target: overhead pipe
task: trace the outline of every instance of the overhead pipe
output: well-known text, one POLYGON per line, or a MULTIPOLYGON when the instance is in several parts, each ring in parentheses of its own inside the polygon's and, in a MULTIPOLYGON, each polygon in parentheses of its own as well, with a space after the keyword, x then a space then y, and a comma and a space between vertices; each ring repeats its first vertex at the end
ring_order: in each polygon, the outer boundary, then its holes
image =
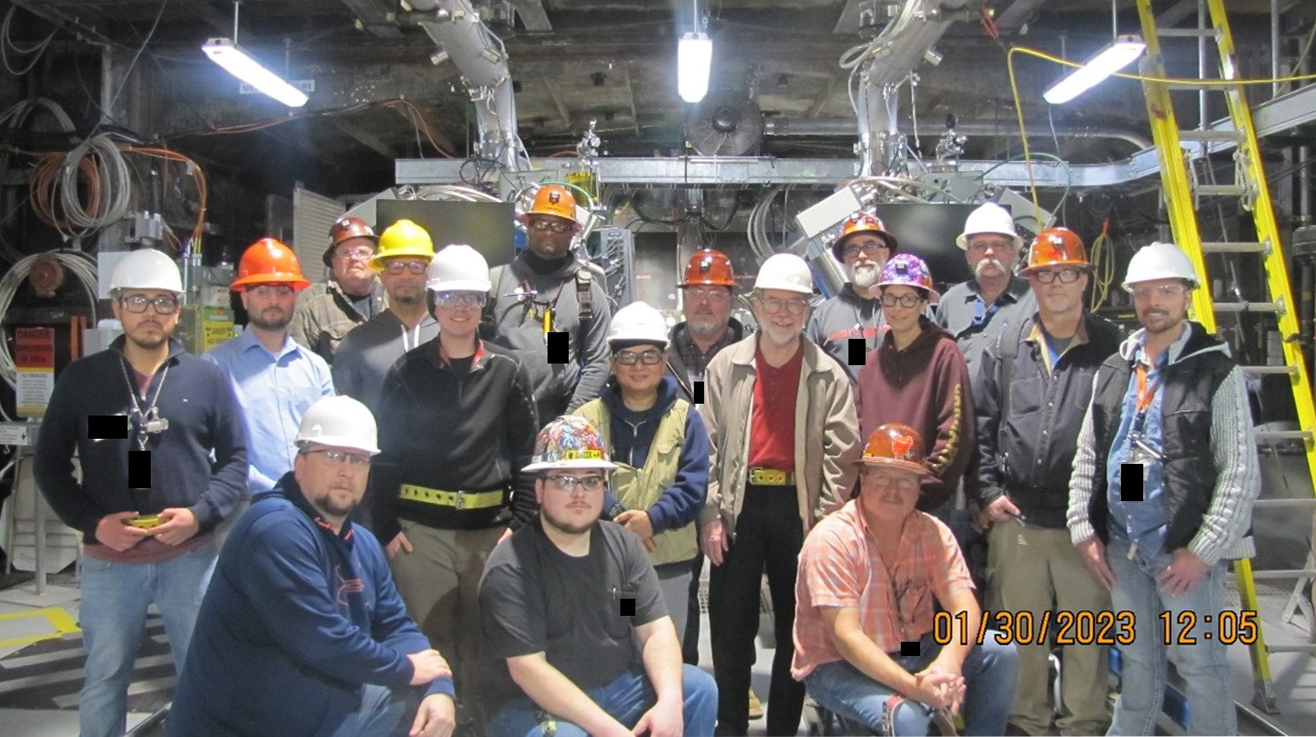
POLYGON ((468 0, 404 0, 403 4, 414 12, 403 17, 420 25, 461 72, 461 79, 475 105, 479 135, 477 150, 480 156, 497 161, 512 170, 517 170, 521 149, 517 129, 516 105, 506 51, 500 39, 485 26, 468 0))
MULTIPOLYGON (((764 120, 764 136, 855 136, 855 120, 848 118, 821 118, 817 119, 797 118, 769 118, 764 120)), ((1066 137, 1108 139, 1125 141, 1139 150, 1153 148, 1152 140, 1136 132, 1117 128, 1083 126, 1056 126, 1055 135, 1066 137)), ((998 121, 957 121, 955 132, 971 135, 1021 137, 1017 125, 1001 125, 998 121)))

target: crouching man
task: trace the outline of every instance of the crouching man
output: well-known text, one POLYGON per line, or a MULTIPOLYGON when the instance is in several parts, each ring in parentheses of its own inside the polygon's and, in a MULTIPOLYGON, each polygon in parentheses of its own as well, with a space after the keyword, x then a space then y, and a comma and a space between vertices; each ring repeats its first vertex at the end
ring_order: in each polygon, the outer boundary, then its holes
POLYGON ((484 632, 486 734, 502 737, 563 737, 649 735, 712 735, 718 695, 712 677, 695 667, 683 665, 680 641, 666 609, 657 576, 638 537, 613 522, 600 522, 608 472, 617 467, 608 460, 607 443, 583 417, 563 416, 549 423, 539 434, 532 463, 523 470, 536 474, 535 491, 540 507, 539 520, 526 524, 496 547, 487 562, 479 590, 484 632))
POLYGON ((1014 645, 998 644, 996 631, 987 630, 980 646, 974 646, 982 613, 976 602, 968 570, 950 530, 936 518, 915 510, 922 479, 931 473, 920 461, 925 457, 922 439, 912 427, 893 423, 875 429, 860 460, 861 488, 859 496, 819 523, 803 543, 797 579, 792 675, 805 683, 808 693, 818 702, 852 724, 882 735, 926 735, 931 721, 945 722, 962 711, 967 735, 1004 734, 1017 674, 1014 645), (945 609, 943 626, 934 630, 933 597, 945 609), (933 632, 942 632, 945 645, 937 643, 933 632))
POLYGON ((309 406, 299 428, 293 470, 282 477, 272 492, 259 498, 231 530, 201 609, 186 665, 180 677, 168 723, 170 735, 398 735, 449 737, 455 726, 454 688, 449 666, 407 616, 380 544, 366 529, 348 520, 364 494, 372 456, 378 454, 376 421, 364 404, 347 397, 330 397, 309 406))

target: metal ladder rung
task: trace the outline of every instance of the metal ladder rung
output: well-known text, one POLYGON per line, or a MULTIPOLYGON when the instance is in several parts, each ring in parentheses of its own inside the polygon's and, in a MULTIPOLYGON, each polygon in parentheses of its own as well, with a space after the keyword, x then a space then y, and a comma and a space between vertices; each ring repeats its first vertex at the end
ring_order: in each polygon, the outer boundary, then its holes
POLYGON ((1310 498, 1272 499, 1260 499, 1254 500, 1252 504, 1254 508, 1296 507, 1303 506, 1316 506, 1316 497, 1310 498))
POLYGON ((1241 366, 1240 368, 1244 373, 1258 375, 1295 375, 1299 372, 1296 366, 1241 366))
POLYGON ((1269 243, 1255 242, 1202 242, 1201 246, 1203 253, 1256 253, 1265 254, 1270 251, 1269 243))
POLYGON ((1274 645, 1268 644, 1266 648, 1268 652, 1274 653, 1295 652, 1316 652, 1316 643, 1311 644, 1278 644, 1274 645))
POLYGON ((1266 313, 1279 313, 1284 311, 1283 304, 1278 302, 1217 302, 1212 304, 1216 313, 1245 313, 1249 312, 1266 313))
POLYGON ((1277 579, 1316 578, 1316 569, 1275 569, 1277 570, 1252 571, 1252 577, 1257 580, 1277 579))
POLYGON ((1233 183, 1234 184, 1199 184, 1192 188, 1196 195, 1203 196, 1228 196, 1240 197, 1248 194, 1253 190, 1249 185, 1233 183))
POLYGON ((1256 431, 1254 434, 1257 441, 1270 440, 1309 440, 1313 438, 1313 431, 1256 431))
POLYGON ((1195 130, 1183 130, 1179 131, 1179 136, 1181 140, 1197 141, 1207 142, 1212 141, 1241 142, 1245 137, 1240 132, 1233 130, 1195 130))
POLYGON ((1160 37, 1185 37, 1196 38, 1200 37, 1213 38, 1217 35, 1215 28, 1157 28, 1157 35, 1160 37))

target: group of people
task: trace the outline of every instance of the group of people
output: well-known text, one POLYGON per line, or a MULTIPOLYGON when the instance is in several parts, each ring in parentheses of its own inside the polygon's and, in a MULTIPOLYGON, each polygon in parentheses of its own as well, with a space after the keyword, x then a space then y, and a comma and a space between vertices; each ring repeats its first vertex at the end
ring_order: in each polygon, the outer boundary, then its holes
MULTIPOLYGON (((729 258, 713 249, 694 253, 682 279, 684 321, 674 326, 644 302, 610 311, 601 273, 575 256, 576 204, 566 187, 544 186, 523 216, 529 248, 493 270, 474 247, 435 244, 421 226, 403 219, 378 234, 354 216, 335 223, 324 259, 330 279, 312 287, 291 248, 267 237, 246 249, 233 284, 250 319, 244 332, 198 359, 172 339, 182 290, 176 265, 156 250, 131 252, 111 274, 112 307, 125 332, 109 349, 72 363, 60 376, 38 441, 36 480, 62 521, 84 533, 82 624, 89 657, 79 715, 84 735, 122 734, 131 669, 150 603, 161 611, 180 677, 167 728, 174 734, 449 734, 459 726, 491 735, 747 733, 763 578, 770 593, 776 644, 767 708, 768 734, 795 734, 806 694, 858 730, 914 735, 959 716, 966 734, 1041 733, 1089 734, 1106 729, 1106 653, 1098 641, 1065 646, 1063 705, 1046 704, 1048 645, 1021 636, 1008 618, 1019 611, 1132 611, 1113 732, 1151 733, 1165 676, 1160 611, 1223 609, 1223 560, 1252 553, 1247 521, 1258 484, 1244 384, 1221 343, 1184 318, 1196 276, 1174 246, 1154 243, 1135 254, 1126 282, 1143 328, 1128 338, 1083 306, 1091 269, 1081 239, 1061 227, 1042 232, 1018 276, 1014 267, 1023 245, 1007 212, 991 203, 972 213, 959 240, 975 278, 939 296, 926 266, 869 214, 856 214, 832 247, 851 278, 840 293, 815 308, 812 272, 800 257, 779 253, 762 264, 748 298, 759 330, 751 334, 730 316, 738 288, 729 258), (699 580, 707 557, 713 677, 698 668, 699 580), (986 593, 981 601, 961 547, 971 530, 987 530, 986 593), (1129 463, 1142 465, 1140 493, 1127 489, 1129 463), (962 486, 970 511, 953 503, 962 486)), ((1233 728, 1223 644, 1176 648, 1197 731, 1228 733, 1233 728)))

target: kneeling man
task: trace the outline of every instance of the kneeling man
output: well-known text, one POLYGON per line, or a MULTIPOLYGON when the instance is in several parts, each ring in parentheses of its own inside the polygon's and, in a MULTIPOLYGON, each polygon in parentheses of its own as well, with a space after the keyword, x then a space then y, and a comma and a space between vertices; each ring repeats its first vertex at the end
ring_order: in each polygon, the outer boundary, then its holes
POLYGON ((927 735, 930 721, 948 719, 963 711, 966 735, 1004 734, 1017 674, 1013 644, 999 644, 996 631, 987 630, 980 646, 975 644, 982 613, 976 602, 969 573, 951 531, 936 518, 915 510, 922 479, 931 473, 922 463, 925 446, 915 429, 894 422, 875 429, 861 458, 861 492, 839 511, 823 519, 808 535, 801 550, 797 580, 792 675, 805 683, 809 695, 850 723, 862 724, 874 734, 927 735), (934 639, 934 596, 948 617, 943 646, 934 639))

